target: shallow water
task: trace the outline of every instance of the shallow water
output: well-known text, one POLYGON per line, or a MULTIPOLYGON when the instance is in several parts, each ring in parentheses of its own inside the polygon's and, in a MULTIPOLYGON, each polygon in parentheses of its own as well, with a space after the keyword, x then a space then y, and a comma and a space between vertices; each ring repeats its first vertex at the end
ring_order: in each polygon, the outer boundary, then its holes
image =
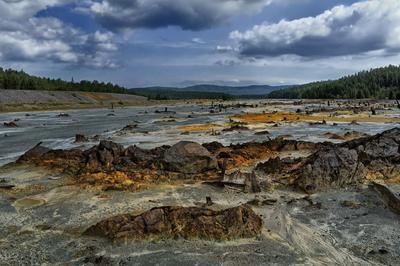
MULTIPOLYGON (((168 110, 176 112, 176 114, 155 113, 156 109, 163 111, 165 106, 149 107, 133 107, 117 109, 113 111, 108 109, 101 109, 68 111, 69 117, 58 117, 59 112, 44 112, 12 113, 0 114, 0 166, 14 160, 39 142, 48 147, 56 149, 64 149, 76 147, 88 148, 98 142, 90 142, 83 145, 74 143, 75 134, 83 134, 87 136, 100 135, 102 139, 110 139, 124 145, 136 145, 143 148, 151 148, 163 145, 170 145, 182 140, 196 141, 201 143, 214 141, 218 141, 226 145, 254 141, 259 142, 282 135, 289 135, 295 139, 318 142, 327 140, 322 134, 329 132, 342 134, 353 130, 370 134, 375 134, 399 125, 397 124, 373 123, 362 123, 358 125, 341 124, 337 126, 329 125, 310 125, 306 123, 285 123, 276 128, 266 125, 254 130, 238 132, 226 132, 216 136, 206 133, 192 133, 188 135, 182 135, 178 127, 185 125, 196 124, 214 123, 223 125, 227 123, 231 115, 247 112, 258 112, 265 110, 295 111, 299 107, 291 105, 273 106, 266 106, 255 108, 248 107, 237 109, 232 108, 223 113, 210 114, 208 105, 183 104, 178 106, 168 106, 168 110), (119 135, 118 131, 129 124, 137 124, 138 128, 131 132, 119 135), (18 128, 7 128, 3 126, 3 122, 7 122, 17 120, 18 128), (255 136, 254 131, 268 130, 271 134, 267 136, 255 136), (167 121, 172 119, 176 121, 167 121)), ((387 111, 387 116, 400 116, 399 110, 387 111)), ((318 107, 316 104, 302 107, 318 107)), ((252 101, 252 103, 259 103, 259 101, 252 101)))

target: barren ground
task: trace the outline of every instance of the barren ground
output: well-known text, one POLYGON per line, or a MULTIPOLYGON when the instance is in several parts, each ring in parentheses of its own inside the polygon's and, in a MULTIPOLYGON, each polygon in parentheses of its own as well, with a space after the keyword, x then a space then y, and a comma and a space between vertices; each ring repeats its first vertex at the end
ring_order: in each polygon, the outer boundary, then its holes
MULTIPOLYGON (((198 179, 182 178, 153 181, 150 177, 146 186, 135 190, 122 187, 106 189, 99 180, 84 184, 78 174, 57 171, 52 160, 41 164, 23 163, 6 165, 0 168, 0 228, 0 265, 253 265, 400 265, 400 216, 387 207, 381 196, 370 188, 368 179, 353 185, 323 190, 310 194, 289 185, 264 188, 260 192, 246 191, 234 186, 216 186, 198 179), (87 228, 105 219, 121 214, 141 214, 152 208, 166 206, 205 207, 207 196, 214 203, 207 207, 213 210, 223 210, 247 203, 264 222, 258 237, 224 241, 174 239, 131 241, 113 241, 100 237, 90 237, 82 234, 87 228)), ((111 117, 108 110, 69 112, 70 117, 58 118, 55 113, 32 113, 28 115, 13 113, 0 115, 4 122, 18 118, 18 129, 2 128, 0 150, 3 165, 12 161, 41 140, 50 148, 86 150, 98 144, 99 140, 110 140, 127 146, 133 144, 145 149, 174 144, 181 140, 191 140, 199 143, 220 142, 226 146, 213 153, 229 155, 227 176, 238 171, 250 174, 258 164, 277 157, 284 158, 292 164, 295 159, 304 159, 318 150, 318 145, 292 149, 292 145, 269 150, 260 143, 276 138, 313 143, 324 141, 337 143, 365 137, 357 134, 345 135, 349 130, 372 135, 399 126, 400 112, 393 103, 374 103, 379 113, 371 116, 369 108, 355 112, 348 109, 360 103, 350 103, 339 110, 319 110, 325 102, 304 104, 260 102, 233 103, 225 110, 210 112, 210 103, 200 102, 167 107, 175 113, 162 113, 164 106, 145 107, 134 109, 116 109, 111 117), (74 144, 74 135, 86 127, 87 142, 74 144), (246 146, 228 146, 232 144, 251 143, 246 146), (126 124, 136 124, 127 129, 121 130, 126 124)), ((399 175, 386 183, 394 193, 400 194, 399 175)), ((113 171, 103 171, 99 179, 118 178, 113 171)), ((146 164, 138 162, 132 170, 139 173, 146 164)), ((220 168, 225 158, 218 157, 220 168)), ((261 181, 264 174, 257 172, 261 181)), ((132 178, 129 171, 125 178, 132 178)))

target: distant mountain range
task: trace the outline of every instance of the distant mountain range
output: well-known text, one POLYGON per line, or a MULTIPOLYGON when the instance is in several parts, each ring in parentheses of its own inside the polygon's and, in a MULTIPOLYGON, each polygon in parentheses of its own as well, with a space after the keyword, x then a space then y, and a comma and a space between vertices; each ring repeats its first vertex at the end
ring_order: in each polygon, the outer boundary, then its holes
POLYGON ((165 91, 186 92, 219 93, 230 94, 228 95, 239 96, 266 95, 273 91, 284 89, 291 86, 279 86, 261 85, 239 86, 238 87, 232 86, 225 86, 205 84, 200 84, 202 85, 197 85, 179 88, 177 87, 160 87, 154 86, 156 87, 134 88, 130 91, 153 91, 161 92, 165 91))

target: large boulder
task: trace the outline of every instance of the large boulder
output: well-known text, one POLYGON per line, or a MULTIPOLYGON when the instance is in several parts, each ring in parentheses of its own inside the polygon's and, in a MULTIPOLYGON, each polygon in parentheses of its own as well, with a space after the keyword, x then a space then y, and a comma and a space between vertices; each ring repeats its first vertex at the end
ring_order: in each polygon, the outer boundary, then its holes
POLYGON ((208 171, 218 169, 218 164, 216 158, 204 147, 198 143, 186 141, 181 141, 170 148, 165 152, 164 156, 164 160, 169 170, 187 174, 196 174, 208 171))
POLYGON ((176 238, 213 240, 227 240, 243 238, 250 238, 258 236, 261 232, 262 228, 262 220, 247 204, 241 206, 219 211, 214 211, 206 208, 190 207, 161 207, 152 209, 139 215, 125 214, 113 217, 100 222, 88 228, 84 233, 86 235, 104 237, 113 240, 132 240, 176 238))

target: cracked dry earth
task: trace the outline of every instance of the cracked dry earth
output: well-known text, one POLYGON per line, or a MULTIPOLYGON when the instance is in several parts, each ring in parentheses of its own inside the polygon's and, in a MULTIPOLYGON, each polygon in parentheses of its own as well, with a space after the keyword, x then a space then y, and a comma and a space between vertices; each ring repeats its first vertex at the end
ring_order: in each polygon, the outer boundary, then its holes
POLYGON ((399 174, 400 156, 400 129, 395 128, 376 135, 338 144, 304 142, 279 138, 261 143, 224 146, 215 142, 202 145, 192 142, 181 142, 175 145, 146 150, 135 147, 126 147, 105 141, 85 151, 75 150, 52 150, 37 145, 15 162, 0 168, 0 265, 319 265, 400 265, 400 196, 399 174))

